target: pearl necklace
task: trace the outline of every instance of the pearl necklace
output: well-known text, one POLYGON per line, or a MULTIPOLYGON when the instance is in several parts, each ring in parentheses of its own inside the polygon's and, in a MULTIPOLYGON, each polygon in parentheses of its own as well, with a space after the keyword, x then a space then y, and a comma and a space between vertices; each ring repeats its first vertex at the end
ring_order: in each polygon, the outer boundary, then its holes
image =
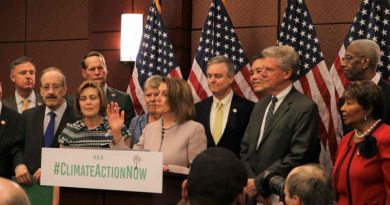
POLYGON ((354 131, 356 133, 354 133, 356 138, 361 139, 369 135, 378 125, 381 121, 381 119, 376 120, 378 121, 374 121, 376 122, 372 124, 366 131, 361 134, 358 134, 358 131, 355 127, 354 131))

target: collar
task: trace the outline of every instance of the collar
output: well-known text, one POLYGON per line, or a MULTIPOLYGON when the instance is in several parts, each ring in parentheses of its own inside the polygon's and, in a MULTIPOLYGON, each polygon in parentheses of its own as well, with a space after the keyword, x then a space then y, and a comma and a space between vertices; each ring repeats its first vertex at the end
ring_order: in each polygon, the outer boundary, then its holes
POLYGON ((379 73, 377 72, 373 78, 372 77, 371 81, 378 85, 379 82, 381 77, 379 73))
POLYGON ((228 104, 228 103, 232 101, 233 95, 233 93, 232 88, 229 93, 221 100, 220 100, 214 96, 213 97, 213 102, 216 103, 221 102, 224 106, 228 104))
POLYGON ((288 94, 291 90, 292 88, 292 84, 290 85, 286 88, 280 92, 280 93, 275 96, 278 100, 278 102, 280 102, 284 100, 284 99, 288 94))
POLYGON ((105 86, 104 84, 103 89, 104 93, 107 93, 107 86, 108 88, 107 83, 105 83, 105 86))
MULTIPOLYGON (((23 103, 24 98, 18 94, 16 90, 15 91, 15 97, 16 103, 17 105, 23 103)), ((34 89, 29 96, 27 98, 29 101, 35 103, 36 101, 36 97, 34 89)))
POLYGON ((57 116, 62 116, 62 115, 65 111, 67 107, 66 99, 63 104, 57 109, 56 110, 52 110, 46 106, 45 109, 45 117, 49 112, 53 111, 56 115, 57 116))
POLYGON ((0 114, 1 116, 2 107, 2 103, 0 99, 0 114))

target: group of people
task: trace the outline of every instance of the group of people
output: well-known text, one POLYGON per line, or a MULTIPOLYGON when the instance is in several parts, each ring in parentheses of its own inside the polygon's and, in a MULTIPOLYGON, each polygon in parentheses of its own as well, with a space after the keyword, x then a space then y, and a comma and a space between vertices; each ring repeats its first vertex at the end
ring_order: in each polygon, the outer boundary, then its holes
MULTIPOLYGON (((20 184, 31 184, 31 180, 40 181, 41 147, 95 147, 144 149, 163 153, 163 171, 185 170, 189 172, 188 178, 183 184, 182 203, 195 204, 329 204, 336 200, 338 204, 390 204, 390 128, 387 124, 390 120, 390 85, 375 72, 381 56, 379 46, 372 40, 355 40, 347 48, 341 63, 346 77, 351 81, 339 103, 345 137, 341 139, 334 164, 332 175, 318 164, 320 150, 319 125, 320 115, 315 102, 295 89, 293 84, 299 64, 299 56, 291 46, 272 46, 264 49, 251 63, 251 81, 254 91, 263 97, 256 104, 235 94, 232 89, 235 73, 234 63, 226 56, 216 56, 208 61, 206 75, 211 96, 195 104, 190 87, 185 80, 152 75, 144 84, 145 113, 135 117, 130 98, 127 94, 107 86, 107 67, 103 55, 95 51, 88 52, 82 59, 81 73, 84 79, 75 94, 67 94, 66 77, 59 68, 51 67, 44 70, 40 77, 40 94, 34 93, 35 79, 35 66, 29 57, 21 57, 11 63, 10 76, 16 87, 15 94, 0 102, 0 137, 6 136, 0 144, 0 176, 9 178, 14 174, 20 184)), ((2 95, 0 82, 0 100, 2 95)))

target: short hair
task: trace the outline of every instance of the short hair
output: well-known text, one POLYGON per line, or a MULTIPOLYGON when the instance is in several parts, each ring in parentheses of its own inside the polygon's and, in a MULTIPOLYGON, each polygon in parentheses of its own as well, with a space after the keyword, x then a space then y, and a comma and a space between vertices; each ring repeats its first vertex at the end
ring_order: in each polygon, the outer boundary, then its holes
POLYGON ((251 58, 250 63, 250 64, 252 68, 253 64, 256 60, 265 58, 262 53, 258 53, 256 54, 251 58))
POLYGON ((27 62, 31 63, 34 67, 35 69, 35 65, 30 57, 25 56, 21 56, 10 63, 10 72, 12 73, 15 69, 15 67, 19 65, 27 62))
POLYGON ((82 117, 82 115, 79 100, 80 102, 80 97, 82 92, 87 88, 93 88, 97 90, 100 103, 99 113, 101 116, 105 116, 106 112, 107 102, 105 94, 101 86, 97 83, 92 80, 86 80, 81 84, 77 90, 75 97, 76 106, 74 106, 75 111, 77 115, 82 117))
POLYGON ((223 205, 231 203, 237 198, 238 194, 242 192, 247 183, 247 174, 243 165, 236 155, 228 149, 219 147, 212 147, 200 153, 193 161, 187 178, 188 190, 188 196, 189 200, 192 205, 203 204, 208 204, 223 205))
POLYGON ((299 56, 293 47, 285 45, 277 45, 279 46, 274 46, 268 47, 263 50, 261 54, 266 58, 268 57, 277 59, 278 66, 285 71, 289 69, 293 70, 290 79, 293 80, 296 78, 297 71, 299 66, 299 56))
POLYGON ((235 69, 234 64, 228 57, 221 55, 220 56, 216 56, 211 58, 207 63, 207 69, 210 65, 214 64, 225 63, 227 67, 227 72, 229 76, 234 76, 235 74, 235 69))
POLYGON ((153 75, 149 77, 145 82, 143 88, 144 91, 149 88, 158 89, 159 86, 162 80, 162 76, 157 75, 153 75))
POLYGON ((167 86, 167 90, 168 96, 167 94, 168 102, 170 108, 174 113, 176 117, 178 124, 180 124, 188 120, 194 119, 194 102, 191 89, 186 81, 182 79, 163 77, 162 82, 160 83, 165 83, 167 86))
POLYGON ((364 56, 370 59, 370 62, 369 67, 374 70, 376 70, 377 67, 381 56, 380 49, 379 45, 374 41, 369 39, 359 39, 351 42, 348 47, 351 46, 355 46, 357 49, 358 55, 364 56))
POLYGON ((44 74, 51 71, 55 71, 59 73, 62 79, 62 83, 60 83, 64 86, 67 86, 66 80, 66 76, 64 74, 61 70, 62 69, 60 69, 56 67, 49 67, 45 69, 41 72, 40 82, 42 86, 42 78, 44 74))
POLYGON ((92 56, 96 56, 100 58, 104 67, 106 68, 107 66, 106 67, 106 62, 104 57, 100 52, 94 51, 90 51, 84 55, 81 61, 81 65, 84 70, 85 68, 86 70, 87 66, 85 62, 85 59, 92 56))
POLYGON ((363 109, 367 111, 371 109, 372 109, 371 116, 372 118, 376 120, 382 118, 384 107, 384 102, 382 90, 375 83, 371 81, 363 80, 365 81, 352 81, 348 87, 346 89, 344 93, 344 97, 345 99, 349 99, 356 100, 356 101, 363 109))
POLYGON ((288 176, 285 186, 287 186, 288 194, 292 197, 297 195, 303 204, 308 204, 327 205, 333 203, 333 198, 332 183, 330 175, 325 169, 318 164, 308 164, 295 168, 297 171, 288 176))

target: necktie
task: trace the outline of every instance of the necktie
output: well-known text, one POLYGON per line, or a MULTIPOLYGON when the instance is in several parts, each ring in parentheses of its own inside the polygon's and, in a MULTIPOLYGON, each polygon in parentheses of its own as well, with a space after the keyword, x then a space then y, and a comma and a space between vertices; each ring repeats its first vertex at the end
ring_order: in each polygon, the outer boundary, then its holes
POLYGON ((22 112, 27 109, 28 109, 29 105, 29 100, 28 99, 24 99, 23 102, 22 109, 21 110, 22 112))
POLYGON ((52 144, 54 136, 55 120, 56 113, 52 112, 53 111, 49 112, 50 116, 50 120, 47 127, 45 132, 44 135, 44 146, 46 147, 50 147, 51 143, 52 144))
POLYGON ((274 111, 276 102, 278 101, 276 97, 272 95, 271 104, 268 110, 265 123, 264 128, 264 133, 267 130, 270 123, 271 122, 274 115, 274 111))
POLYGON ((212 133, 215 144, 219 144, 218 143, 221 137, 222 133, 223 114, 223 105, 220 101, 218 104, 217 102, 215 116, 214 120, 213 133, 212 133))

